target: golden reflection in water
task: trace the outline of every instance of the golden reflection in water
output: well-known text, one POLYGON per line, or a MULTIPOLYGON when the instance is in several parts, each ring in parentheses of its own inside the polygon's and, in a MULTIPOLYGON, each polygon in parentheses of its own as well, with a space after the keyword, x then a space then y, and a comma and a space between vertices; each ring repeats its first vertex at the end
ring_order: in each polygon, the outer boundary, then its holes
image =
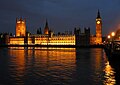
POLYGON ((40 50, 35 50, 35 54, 34 52, 35 56, 35 60, 38 62, 41 62, 43 67, 47 67, 49 69, 53 69, 53 70, 57 69, 61 69, 61 67, 64 68, 61 66, 67 66, 67 69, 73 69, 72 66, 74 66, 76 62, 76 49, 74 48, 59 48, 61 49, 56 48, 52 49, 54 48, 50 49, 51 48, 47 49, 43 50, 44 49, 40 50))
POLYGON ((20 71, 23 70, 24 70, 25 61, 24 54, 25 56, 25 51, 23 50, 11 50, 9 51, 11 58, 12 56, 11 60, 12 58, 11 63, 13 63, 13 65, 16 64, 16 67, 19 67, 15 69, 19 71, 20 69, 20 71))
POLYGON ((101 64, 100 66, 101 62, 102 58, 101 60, 102 57, 101 56, 102 52, 101 54, 102 50, 103 49, 95 49, 94 53, 95 51, 96 53, 95 57, 96 55, 95 59, 95 65, 96 63, 95 67, 97 70, 98 71, 101 67, 100 68, 101 64))
MULTIPOLYGON (((76 49, 74 48, 58 48, 60 49, 56 48, 48 49, 44 48, 46 49, 36 48, 38 49, 34 48, 27 48, 29 49, 22 48, 18 49, 14 48, 15 49, 11 49, 10 48, 9 53, 11 57, 10 59, 11 63, 11 71, 13 74, 13 78, 16 78, 14 79, 19 80, 19 82, 23 83, 22 79, 22 77, 23 79, 26 74, 25 75, 25 71, 30 69, 34 69, 35 73, 41 75, 46 75, 50 73, 51 72, 55 72, 59 79, 60 74, 58 73, 62 72, 61 75, 61 76, 63 75, 62 79, 63 78, 67 79, 70 77, 66 76, 65 78, 65 75, 69 75, 68 74, 73 72, 75 70, 76 66, 76 49), (49 73, 45 73, 48 71, 50 71, 49 73), (70 73, 65 73, 68 72, 70 73)), ((71 73, 70 75, 72 75, 71 73)))
POLYGON ((105 77, 104 75, 105 79, 104 84, 107 85, 115 85, 116 82, 115 77, 115 72, 114 72, 112 67, 109 65, 109 61, 107 61, 104 71, 105 71, 105 77))
POLYGON ((9 50, 10 58, 10 71, 11 75, 10 76, 17 81, 19 81, 16 83, 23 84, 23 80, 22 82, 21 80, 24 75, 25 69, 25 50, 21 50, 21 48, 19 49, 13 50, 9 50))
POLYGON ((96 76, 99 76, 99 74, 100 76, 99 71, 101 68, 102 56, 101 58, 102 54, 102 50, 104 49, 94 48, 93 50, 92 48, 90 53, 92 60, 91 58, 92 62, 91 60, 92 63, 90 63, 94 66, 93 70, 94 69, 96 73, 96 76), (93 60, 94 60, 94 61, 93 62, 93 60))

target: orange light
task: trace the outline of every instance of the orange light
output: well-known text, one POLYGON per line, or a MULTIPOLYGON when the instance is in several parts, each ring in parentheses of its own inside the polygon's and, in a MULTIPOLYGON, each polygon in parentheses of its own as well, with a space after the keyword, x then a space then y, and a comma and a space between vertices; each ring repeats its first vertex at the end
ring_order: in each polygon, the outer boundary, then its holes
POLYGON ((111 34, 113 38, 115 36, 115 32, 113 32, 111 34))
POLYGON ((104 70, 105 74, 104 78, 105 78, 104 84, 107 85, 115 85, 116 83, 115 77, 115 73, 112 67, 110 66, 108 61, 107 60, 106 65, 104 70))
POLYGON ((17 23, 20 23, 20 21, 17 21, 17 23))
POLYGON ((97 24, 100 24, 100 21, 97 21, 97 24))
POLYGON ((108 39, 112 38, 110 37, 112 36, 108 35, 108 39))

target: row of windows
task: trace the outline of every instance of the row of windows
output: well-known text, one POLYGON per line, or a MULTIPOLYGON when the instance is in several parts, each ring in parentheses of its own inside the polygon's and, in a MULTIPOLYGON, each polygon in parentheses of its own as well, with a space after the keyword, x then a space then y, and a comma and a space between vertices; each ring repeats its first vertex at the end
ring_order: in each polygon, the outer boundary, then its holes
POLYGON ((60 38, 48 39, 44 39, 40 38, 42 39, 34 39, 37 40, 75 40, 75 38, 62 38, 58 39, 60 38))
POLYGON ((16 44, 23 45, 25 43, 23 42, 17 42, 13 41, 15 42, 10 42, 10 44, 16 44))
POLYGON ((35 42, 38 43, 76 43, 74 42, 35 42))
MULTIPOLYGON (((76 35, 57 35, 53 36, 55 35, 52 36, 53 38, 58 37, 74 37, 76 35)), ((30 35, 32 36, 41 38, 45 37, 49 37, 49 35, 30 35)))
POLYGON ((10 39, 10 41, 24 41, 24 39, 10 39))

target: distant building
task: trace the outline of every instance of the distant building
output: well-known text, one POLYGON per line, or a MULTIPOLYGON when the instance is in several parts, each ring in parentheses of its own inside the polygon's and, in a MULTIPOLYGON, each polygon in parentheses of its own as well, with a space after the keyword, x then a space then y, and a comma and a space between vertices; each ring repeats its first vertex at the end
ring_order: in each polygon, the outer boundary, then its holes
POLYGON ((82 46, 86 46, 93 45, 102 44, 102 20, 100 16, 100 12, 98 10, 96 21, 96 35, 91 35, 90 32, 90 28, 84 28, 84 32, 82 33, 80 28, 78 29, 75 28, 74 30, 74 34, 72 34, 72 31, 65 31, 65 33, 61 33, 59 32, 58 34, 54 34, 54 32, 50 30, 48 24, 47 19, 46 22, 45 27, 43 31, 43 35, 40 27, 40 29, 37 29, 37 33, 35 34, 31 34, 27 32, 26 31, 26 20, 21 18, 20 19, 16 19, 16 35, 14 36, 10 36, 7 42, 10 42, 7 44, 18 45, 71 45, 82 46))
POLYGON ((0 45, 7 45, 9 42, 9 33, 0 33, 0 45))
POLYGON ((75 41, 77 46, 89 46, 90 44, 90 28, 86 29, 85 27, 84 29, 84 33, 81 33, 81 29, 80 28, 78 29, 75 28, 74 31, 75 37, 76 35, 76 40, 75 41))
POLYGON ((26 28, 25 21, 21 19, 19 20, 17 20, 16 25, 16 36, 10 37, 9 40, 9 44, 14 45, 26 45, 24 44, 31 45, 75 45, 75 35, 73 34, 63 34, 57 35, 59 34, 54 34, 53 32, 49 30, 49 28, 47 20, 46 21, 45 27, 44 30, 44 34, 39 33, 35 34, 24 33, 26 32, 26 28))
POLYGON ((102 44, 102 21, 99 10, 98 11, 96 21, 96 35, 92 35, 90 38, 90 43, 91 45, 96 44, 102 44))

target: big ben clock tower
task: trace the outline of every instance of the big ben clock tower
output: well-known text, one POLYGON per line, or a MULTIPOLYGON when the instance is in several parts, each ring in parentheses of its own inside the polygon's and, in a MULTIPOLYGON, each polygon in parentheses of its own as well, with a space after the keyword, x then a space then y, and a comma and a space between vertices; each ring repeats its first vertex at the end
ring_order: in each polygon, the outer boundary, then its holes
POLYGON ((102 44, 102 18, 101 20, 99 9, 98 12, 96 20, 96 44, 102 44))

